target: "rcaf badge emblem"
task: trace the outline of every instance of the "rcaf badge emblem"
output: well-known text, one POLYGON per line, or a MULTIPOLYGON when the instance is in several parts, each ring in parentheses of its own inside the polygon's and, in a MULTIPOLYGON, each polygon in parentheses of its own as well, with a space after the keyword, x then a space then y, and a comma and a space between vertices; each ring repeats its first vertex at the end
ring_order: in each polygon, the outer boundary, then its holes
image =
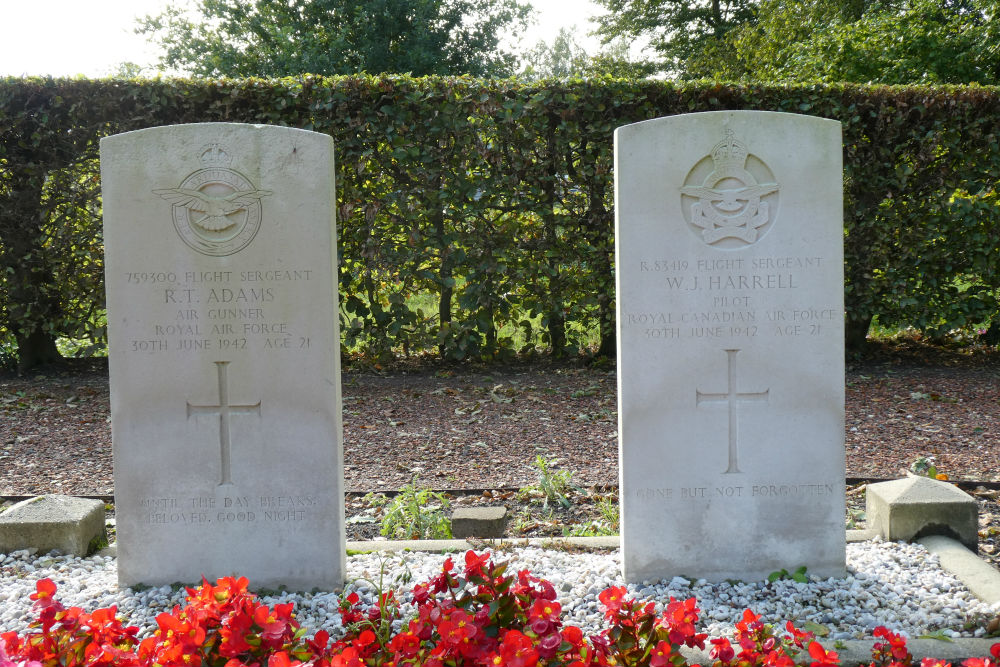
POLYGON ((685 185, 681 187, 682 208, 690 228, 709 246, 726 249, 735 249, 756 243, 770 229, 777 213, 779 186, 770 170, 764 162, 749 152, 747 146, 736 138, 733 130, 728 129, 725 138, 713 147, 710 154, 697 163, 689 173, 685 185))
POLYGON ((252 241, 260 227, 262 216, 261 199, 272 192, 256 188, 247 177, 231 168, 232 158, 229 152, 219 144, 215 143, 203 147, 199 155, 203 167, 187 176, 177 188, 153 190, 153 192, 171 203, 173 223, 181 239, 190 247, 203 254, 215 256, 231 255, 243 249, 252 241))

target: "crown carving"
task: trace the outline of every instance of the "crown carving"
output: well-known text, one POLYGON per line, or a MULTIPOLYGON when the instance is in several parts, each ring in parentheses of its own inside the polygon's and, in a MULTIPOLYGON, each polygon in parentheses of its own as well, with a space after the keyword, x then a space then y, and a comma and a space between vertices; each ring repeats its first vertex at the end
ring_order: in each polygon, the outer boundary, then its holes
POLYGON ((735 138, 735 134, 733 130, 727 128, 725 138, 714 146, 711 152, 711 156, 717 170, 721 170, 727 168, 735 168, 742 169, 746 163, 749 152, 747 146, 735 138))
POLYGON ((218 143, 207 144, 203 149, 199 157, 202 164, 205 168, 210 168, 229 167, 233 161, 233 157, 218 143))

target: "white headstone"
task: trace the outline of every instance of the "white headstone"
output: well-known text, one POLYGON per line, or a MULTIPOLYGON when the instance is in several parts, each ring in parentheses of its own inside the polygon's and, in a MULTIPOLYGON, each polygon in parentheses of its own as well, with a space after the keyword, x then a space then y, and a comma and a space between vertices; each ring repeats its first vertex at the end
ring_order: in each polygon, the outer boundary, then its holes
POLYGON ((247 576, 256 587, 329 588, 344 583, 345 555, 333 144, 330 136, 286 127, 208 123, 153 128, 105 138, 101 145, 119 583, 123 585, 192 582, 234 574, 247 576))
POLYGON ((623 569, 629 581, 652 580, 679 575, 717 580, 758 580, 775 571, 805 566, 810 574, 841 576, 845 569, 842 152, 839 122, 794 114, 736 111, 690 114, 653 120, 618 128, 615 139, 619 418, 623 569))

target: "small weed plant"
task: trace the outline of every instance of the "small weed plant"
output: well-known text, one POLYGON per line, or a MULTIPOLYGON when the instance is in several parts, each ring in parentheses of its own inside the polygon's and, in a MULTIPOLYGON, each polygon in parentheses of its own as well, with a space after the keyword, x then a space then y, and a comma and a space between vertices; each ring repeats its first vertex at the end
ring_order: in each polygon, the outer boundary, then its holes
POLYGON ((588 523, 564 529, 564 536, 579 537, 606 536, 618 535, 620 520, 618 503, 614 497, 601 496, 594 499, 601 517, 593 520, 588 523))
POLYGON ((847 508, 848 517, 846 523, 846 529, 851 530, 858 529, 862 523, 866 522, 866 514, 865 510, 853 508, 847 508))
POLYGON ((524 509, 514 515, 513 524, 514 531, 519 534, 525 534, 534 524, 529 510, 524 509))
POLYGON ((800 583, 808 583, 809 579, 807 574, 807 570, 806 566, 802 566, 790 573, 784 568, 769 574, 767 578, 768 582, 772 583, 779 580, 791 580, 800 583))
POLYGON ((602 496, 597 499, 597 505, 603 521, 617 533, 620 522, 619 504, 617 498, 610 496, 602 496))
POLYGON ((945 481, 949 479, 947 474, 939 471, 934 462, 934 456, 920 456, 911 464, 910 469, 914 474, 928 477, 934 479, 945 481))
POLYGON ((567 509, 571 504, 567 494, 570 490, 575 488, 570 483, 574 472, 563 470, 554 470, 552 467, 559 459, 549 461, 539 454, 532 465, 538 472, 538 484, 522 488, 519 495, 524 498, 533 495, 539 495, 543 500, 543 506, 547 509, 550 502, 560 504, 567 509))
POLYGON ((348 634, 359 635, 368 630, 373 633, 380 644, 388 644, 392 639, 394 621, 401 616, 400 603, 395 592, 412 583, 412 573, 403 559, 388 558, 380 554, 379 559, 380 563, 378 580, 361 577, 353 581, 366 584, 376 592, 378 602, 365 613, 358 613, 357 608, 360 603, 360 597, 357 592, 342 595, 339 604, 345 629, 348 634), (400 572, 391 578, 391 587, 387 582, 390 565, 396 565, 401 568, 400 572))
POLYGON ((452 535, 451 530, 451 523, 446 513, 450 506, 449 501, 440 493, 425 487, 419 487, 416 480, 399 490, 401 491, 385 505, 381 522, 381 536, 398 539, 450 539, 452 535))

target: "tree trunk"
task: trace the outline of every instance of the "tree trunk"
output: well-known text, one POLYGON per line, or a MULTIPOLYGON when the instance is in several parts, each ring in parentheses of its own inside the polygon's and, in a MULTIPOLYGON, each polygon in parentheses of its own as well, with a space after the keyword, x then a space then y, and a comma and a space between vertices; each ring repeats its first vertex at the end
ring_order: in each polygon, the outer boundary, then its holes
POLYGON ((724 23, 720 2, 720 0, 711 0, 711 13, 712 17, 711 21, 715 37, 717 40, 721 40, 725 36, 724 23))
POLYGON ((55 345, 55 335, 47 331, 49 323, 58 322, 62 314, 54 272, 49 265, 49 256, 43 244, 40 227, 44 214, 41 208, 43 173, 19 173, 11 185, 8 213, 0 223, 0 235, 5 245, 0 270, 6 269, 8 273, 7 325, 14 334, 18 349, 18 371, 23 372, 39 365, 57 361, 62 358, 55 345))
MULTIPOLYGON (((436 196, 431 198, 433 228, 439 248, 439 257, 440 265, 438 275, 438 282, 440 289, 438 308, 439 326, 443 328, 452 322, 452 301, 454 292, 453 269, 450 258, 451 250, 446 240, 445 217, 441 205, 436 196)), ((447 340, 442 339, 439 345, 439 355, 444 358, 449 350, 447 340)), ((442 178, 437 178, 431 187, 435 188, 435 193, 440 193, 442 185, 442 178)))
MULTIPOLYGON (((484 335, 484 352, 489 355, 496 355, 498 351, 497 343, 498 337, 495 321, 496 307, 499 299, 496 294, 496 290, 494 276, 497 270, 490 239, 486 239, 483 257, 479 265, 486 265, 491 268, 481 279, 481 284, 478 301, 479 312, 477 316, 477 323, 484 335), (486 316, 485 331, 482 327, 484 314, 486 316)), ((491 235, 496 232, 484 221, 480 223, 486 234, 491 235)))
POLYGON ((1000 345, 1000 317, 992 321, 989 327, 981 336, 982 341, 986 344, 992 346, 996 346, 1000 345))
POLYGON ((873 318, 871 315, 855 318, 848 314, 845 324, 845 342, 847 353, 854 353, 862 351, 866 343, 867 335, 869 329, 873 318))
POLYGON ((548 172, 548 176, 543 185, 545 196, 545 208, 543 216, 543 235, 549 270, 549 307, 547 315, 547 325, 552 353, 557 358, 564 356, 566 343, 565 326, 565 317, 562 304, 563 300, 560 265, 556 251, 558 244, 556 202, 557 204, 556 189, 557 168, 556 163, 556 142, 555 133, 558 122, 557 117, 550 117, 549 135, 547 143, 550 168, 548 172))
POLYGON ((591 183, 588 210, 586 216, 588 234, 595 238, 591 243, 600 250, 599 269, 595 267, 605 279, 595 276, 595 281, 600 291, 597 299, 598 305, 599 345, 596 357, 615 358, 617 354, 616 314, 614 306, 615 286, 614 245, 606 231, 610 222, 612 228, 611 216, 604 203, 606 189, 605 182, 599 181, 591 183))
MULTIPOLYGON (((439 275, 441 282, 441 290, 438 307, 438 313, 440 325, 443 326, 450 323, 452 319, 452 303, 454 288, 444 282, 452 278, 451 270, 451 266, 442 265, 439 275)), ((444 355, 444 348, 442 347, 439 352, 444 355)))
POLYGON ((56 346, 55 337, 47 332, 36 330, 27 335, 15 334, 18 350, 18 360, 17 369, 20 374, 38 366, 56 362, 63 359, 56 346))
POLYGON ((550 312, 548 316, 548 327, 553 356, 557 358, 564 357, 566 345, 565 324, 565 317, 557 302, 554 307, 550 312))
POLYGON ((598 357, 616 358, 617 353, 617 336, 614 315, 614 309, 610 306, 611 299, 604 295, 599 298, 599 318, 600 336, 599 347, 597 353, 598 357))

